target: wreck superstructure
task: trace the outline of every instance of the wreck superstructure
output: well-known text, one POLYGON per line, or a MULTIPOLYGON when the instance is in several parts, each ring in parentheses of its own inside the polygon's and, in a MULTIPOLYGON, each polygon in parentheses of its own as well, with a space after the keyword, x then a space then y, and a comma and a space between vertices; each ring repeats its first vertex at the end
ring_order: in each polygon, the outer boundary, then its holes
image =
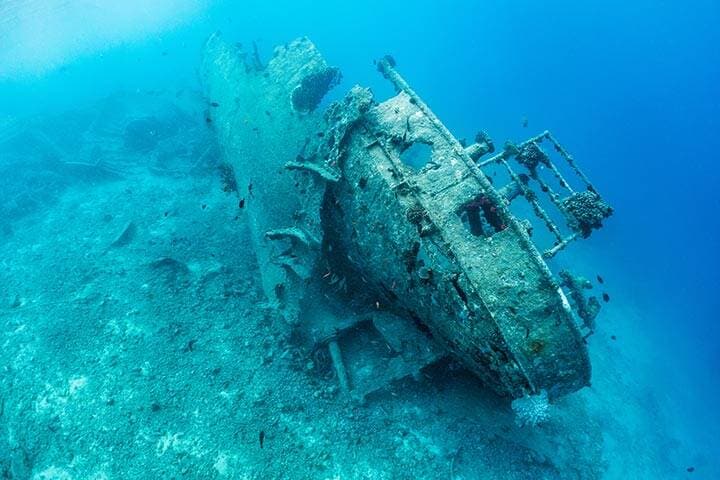
POLYGON ((238 179, 240 196, 247 213, 267 295, 314 348, 327 347, 342 388, 359 397, 450 353, 498 393, 517 397, 546 390, 551 397, 570 393, 589 383, 591 370, 584 339, 587 322, 577 316, 545 261, 577 238, 587 237, 612 212, 568 153, 548 131, 496 154, 490 137, 481 133, 470 146, 455 138, 396 70, 390 56, 377 61, 378 70, 396 87, 397 96, 378 104, 369 90, 358 86, 320 115, 317 108, 325 93, 339 81, 339 71, 327 65, 309 40, 298 40, 277 49, 267 66, 216 36, 208 42, 203 72, 208 96, 216 106, 207 113, 238 179), (512 204, 522 199, 553 238, 552 245, 540 251, 531 238, 532 224, 511 212, 512 204), (492 167, 504 170, 508 182, 495 187, 486 171, 492 167), (564 170, 542 149, 549 144, 569 169, 564 170), (560 227, 546 207, 554 207, 567 224, 560 227), (578 178, 583 189, 573 190, 567 172, 578 178), (385 345, 383 352, 373 349, 375 338, 385 345))

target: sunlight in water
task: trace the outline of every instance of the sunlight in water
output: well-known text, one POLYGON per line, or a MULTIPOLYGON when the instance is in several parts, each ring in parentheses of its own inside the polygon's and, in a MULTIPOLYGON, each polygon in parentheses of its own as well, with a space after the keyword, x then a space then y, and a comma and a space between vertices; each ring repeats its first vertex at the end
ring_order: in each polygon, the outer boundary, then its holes
POLYGON ((720 479, 720 295, 720 196, 720 94, 720 0, 491 1, 483 0, 0 0, 0 480, 61 480, 229 479, 504 480, 720 479))
POLYGON ((111 47, 121 44, 140 40, 146 37, 180 25, 204 10, 206 0, 126 0, 122 1, 102 0, 5 0, 0 3, 0 77, 18 77, 43 74, 63 66, 77 58, 104 51, 111 47))

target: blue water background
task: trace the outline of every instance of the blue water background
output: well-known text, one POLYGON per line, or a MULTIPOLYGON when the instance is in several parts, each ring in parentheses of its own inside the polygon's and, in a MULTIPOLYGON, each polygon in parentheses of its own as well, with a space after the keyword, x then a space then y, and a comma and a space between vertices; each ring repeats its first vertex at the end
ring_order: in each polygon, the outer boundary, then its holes
MULTIPOLYGON (((720 204, 717 187, 720 180, 720 6, 717 0, 673 1, 650 0, 589 2, 567 1, 363 1, 359 2, 216 2, 201 7, 195 16, 176 25, 109 45, 96 44, 82 54, 61 54, 41 72, 19 73, 8 62, 0 68, 0 113, 19 114, 60 110, 121 90, 195 87, 202 40, 217 28, 229 38, 258 42, 262 54, 269 56, 272 46, 302 35, 310 36, 330 62, 340 67, 346 79, 339 92, 356 83, 371 86, 380 98, 392 92, 375 71, 371 61, 386 53, 393 54, 403 75, 456 134, 470 139, 478 129, 485 129, 500 145, 505 139, 520 140, 550 128, 572 153, 617 211, 604 230, 566 254, 587 274, 603 274, 611 301, 598 321, 611 317, 615 305, 633 308, 640 315, 631 319, 651 341, 654 351, 628 351, 624 354, 657 361, 649 388, 677 404, 677 421, 685 427, 685 442, 707 442, 708 432, 720 424, 717 402, 720 397, 720 341, 719 262, 720 204)), ((702 443, 709 457, 720 457, 717 443, 702 443)), ((7 44, 0 44, 0 63, 9 61, 7 44)), ((65 35, 82 34, 76 21, 65 35)))

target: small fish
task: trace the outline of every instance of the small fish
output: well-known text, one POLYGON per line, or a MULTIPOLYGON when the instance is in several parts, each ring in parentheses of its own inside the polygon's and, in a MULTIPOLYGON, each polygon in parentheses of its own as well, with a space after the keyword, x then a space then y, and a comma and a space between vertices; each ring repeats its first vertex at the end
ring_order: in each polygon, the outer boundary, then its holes
POLYGON ((599 274, 596 277, 598 282, 601 284, 605 283, 604 282, 603 276, 602 278, 599 274))
POLYGON ((214 101, 210 103, 211 106, 215 108, 219 107, 221 105, 217 102, 214 101))
POLYGON ((605 302, 609 302, 610 301, 610 297, 609 294, 603 292, 602 297, 605 302))
POLYGON ((611 335, 611 339, 614 341, 617 340, 617 339, 616 335, 611 335))
POLYGON ((529 123, 527 117, 523 117, 522 120, 522 124, 523 128, 527 128, 529 123))
POLYGON ((251 183, 249 183, 247 189, 248 187, 248 192, 251 197, 253 196, 253 184, 251 183))
POLYGON ((203 210, 207 208, 207 204, 202 204, 201 207, 203 210))
POLYGON ((241 209, 243 209, 245 205, 245 200, 244 198, 239 200, 238 207, 241 209))
POLYGON ((185 353, 194 351, 194 348, 197 341, 196 339, 191 339, 186 345, 183 349, 182 351, 185 353))
POLYGON ((686 469, 687 472, 691 473, 695 471, 695 467, 691 466, 686 469))
POLYGON ((262 429, 259 433, 259 444, 261 449, 263 448, 265 437, 265 433, 262 429))

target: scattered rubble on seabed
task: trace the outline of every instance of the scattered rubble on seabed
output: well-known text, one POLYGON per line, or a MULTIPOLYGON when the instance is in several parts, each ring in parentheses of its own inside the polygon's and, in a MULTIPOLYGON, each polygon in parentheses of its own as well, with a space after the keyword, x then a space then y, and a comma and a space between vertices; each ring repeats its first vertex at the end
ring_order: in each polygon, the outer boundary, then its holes
MULTIPOLYGON (((170 102, 161 108, 171 118, 166 129, 146 101, 132 97, 119 103, 139 107, 117 120, 123 128, 97 130, 97 123, 87 124, 77 168, 57 149, 48 126, 33 123, 30 132, 50 138, 38 147, 55 151, 49 164, 38 163, 17 182, 33 187, 33 203, 25 203, 20 191, 1 191, 6 228, 0 236, 0 478, 23 479, 247 478, 252 479, 532 479, 669 478, 685 460, 671 438, 662 408, 642 386, 642 378, 631 376, 627 358, 601 334, 589 338, 595 385, 546 404, 543 398, 523 399, 514 408, 528 410, 528 421, 518 422, 509 398, 498 396, 455 360, 443 360, 370 395, 362 404, 343 397, 326 350, 309 350, 292 336, 292 326, 264 296, 244 207, 218 170, 218 153, 205 134, 204 104, 194 103, 195 123, 177 126, 178 118, 186 119, 170 102), (123 139, 124 132, 145 131, 137 121, 152 122, 159 137, 123 139), (93 153, 93 141, 114 146, 110 154, 93 153), (39 195, 47 185, 55 187, 51 195, 39 195)), ((614 321, 609 317, 599 322, 598 331, 614 321)), ((0 144, 10 154, 16 143, 0 144)), ((71 111, 67 119, 83 116, 71 111)))

